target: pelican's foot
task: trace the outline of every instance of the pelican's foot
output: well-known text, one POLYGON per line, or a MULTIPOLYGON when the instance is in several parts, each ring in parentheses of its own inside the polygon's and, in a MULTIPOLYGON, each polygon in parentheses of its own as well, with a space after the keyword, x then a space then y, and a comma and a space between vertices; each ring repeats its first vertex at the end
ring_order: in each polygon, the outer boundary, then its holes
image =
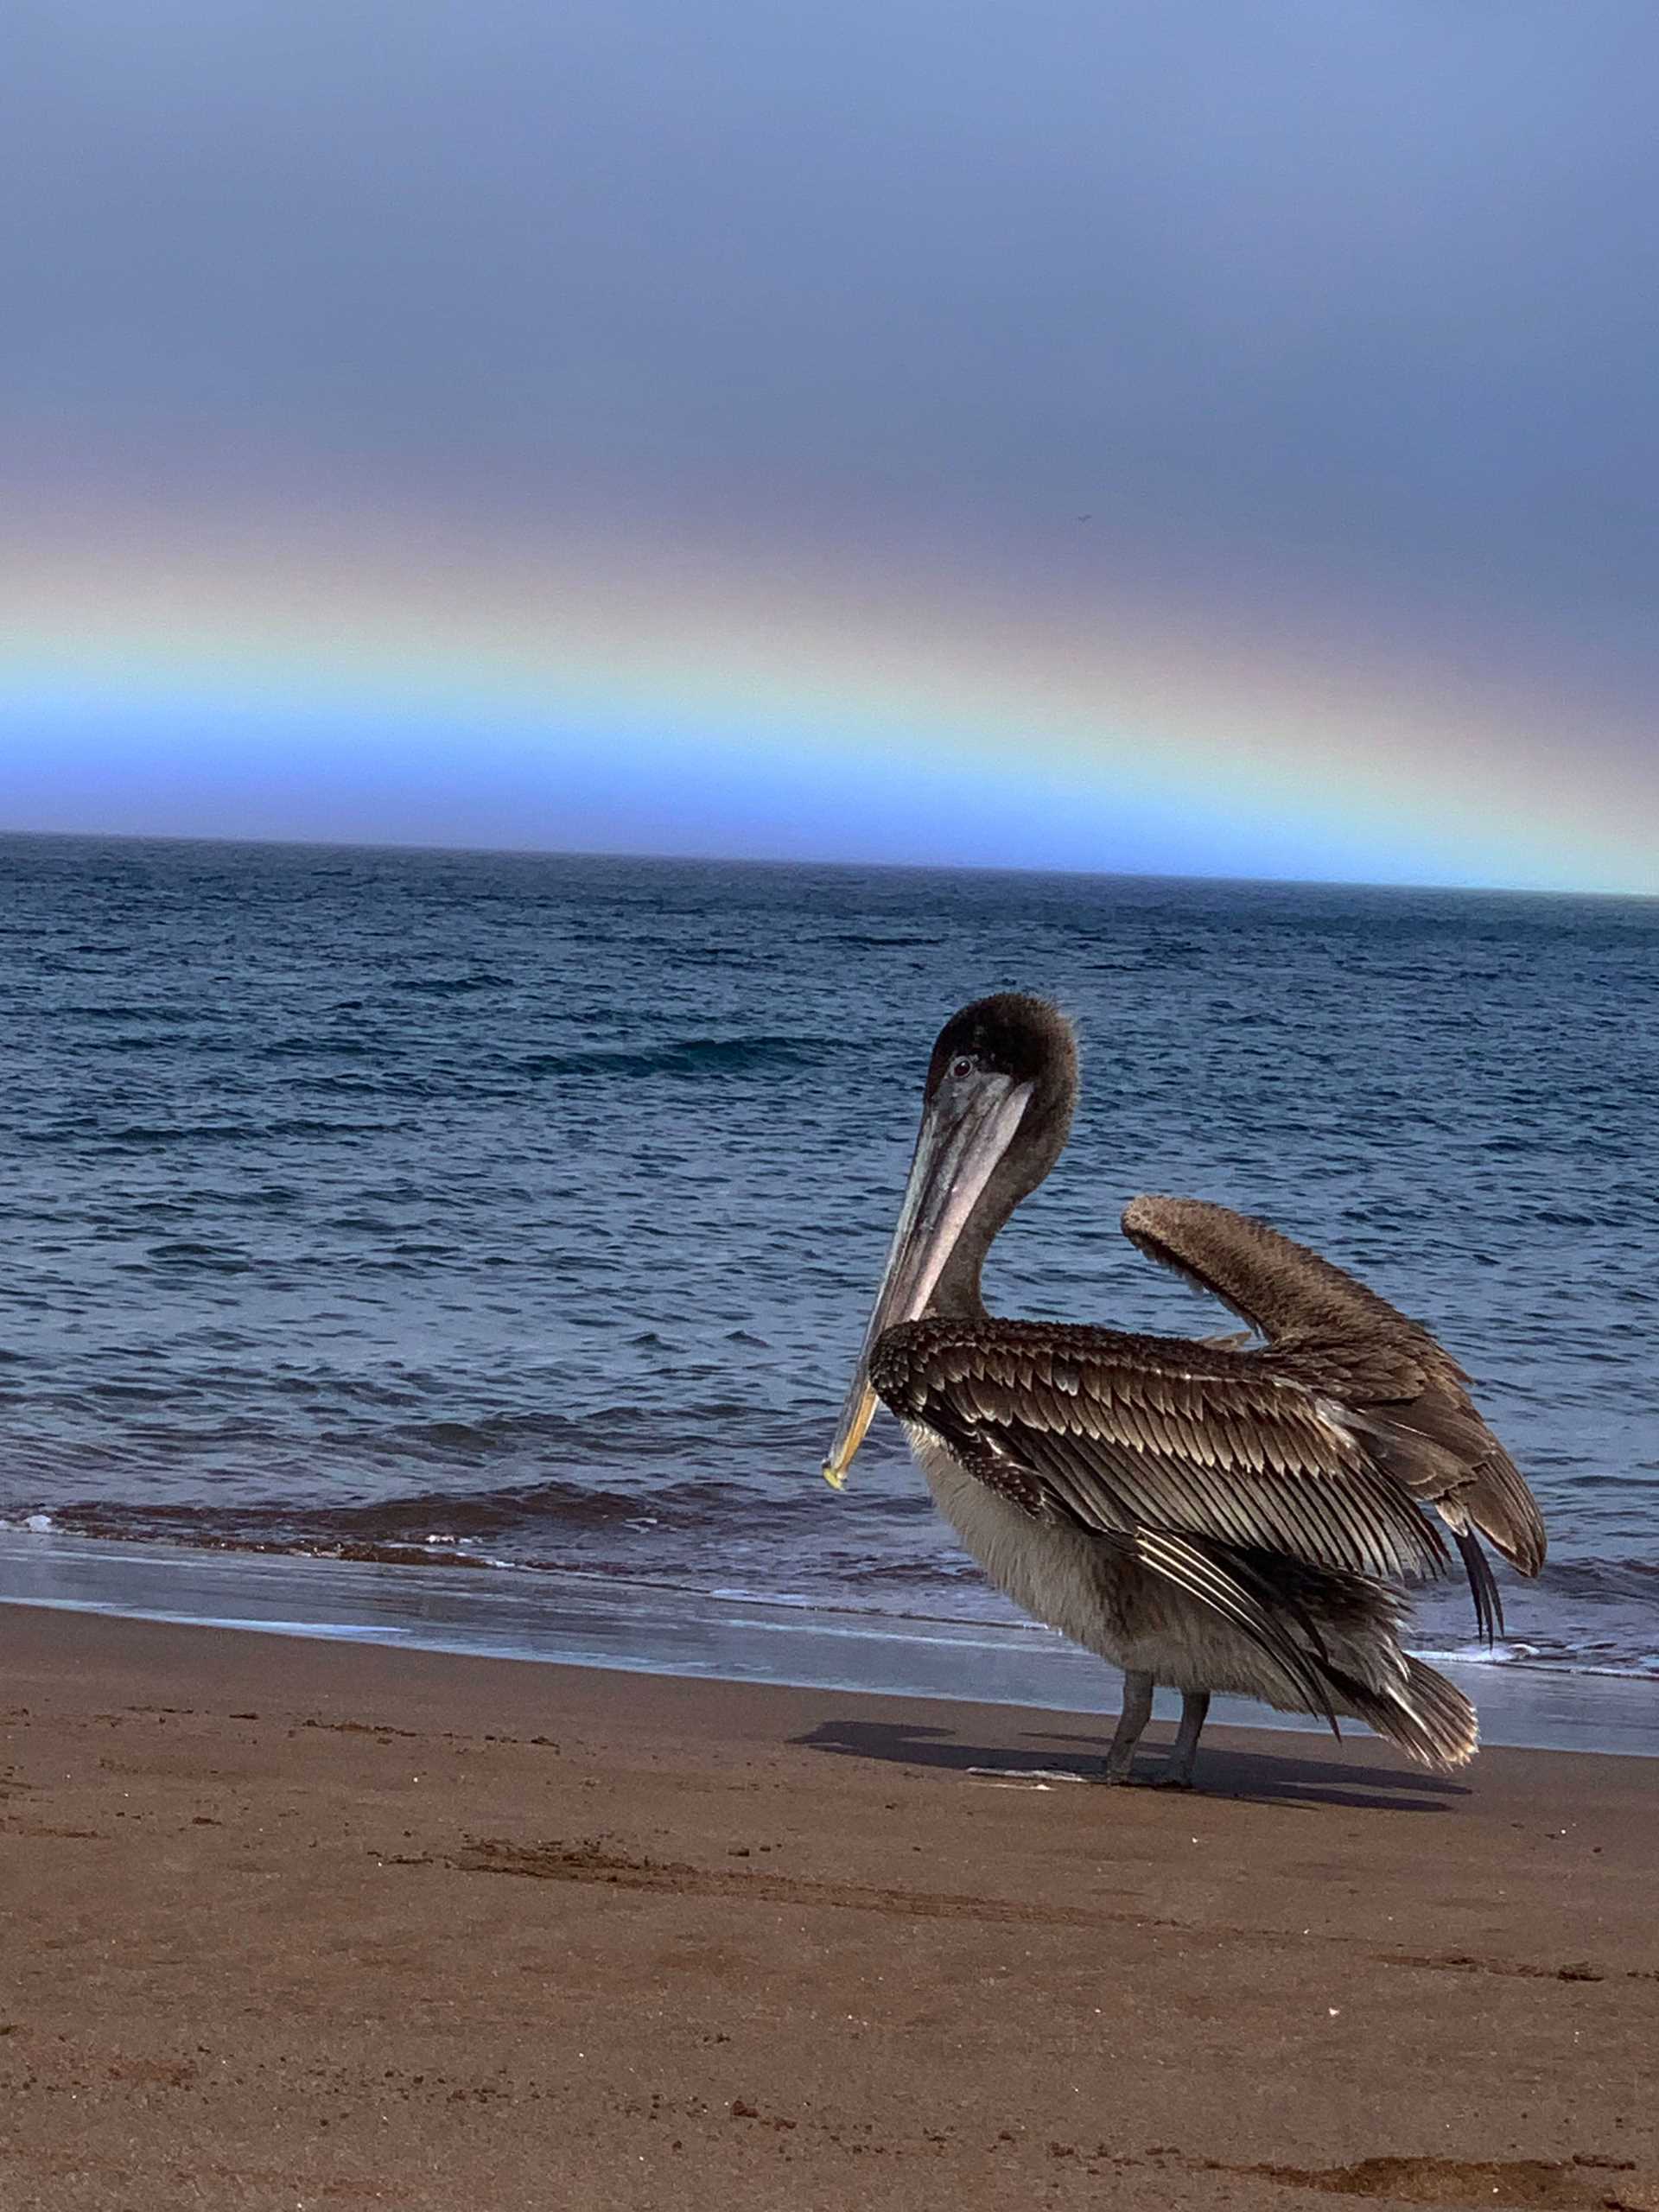
POLYGON ((1108 1762, 1089 1777, 1096 1786, 1115 1787, 1135 1786, 1136 1779, 1131 1764, 1128 1763, 1116 1765, 1108 1762))
POLYGON ((1152 1778, 1150 1787, 1167 1790, 1191 1791, 1194 1786, 1191 1775, 1182 1771, 1165 1771, 1152 1778))

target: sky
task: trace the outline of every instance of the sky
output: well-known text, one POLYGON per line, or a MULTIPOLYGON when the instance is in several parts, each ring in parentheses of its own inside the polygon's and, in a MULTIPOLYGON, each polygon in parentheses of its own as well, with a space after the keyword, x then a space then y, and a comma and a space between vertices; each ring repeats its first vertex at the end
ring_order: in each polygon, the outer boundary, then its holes
POLYGON ((0 827, 934 862, 1659 893, 1659 143, 1651 122, 1659 20, 1649 0, 980 4, 980 0, 10 0, 0 50, 0 827))

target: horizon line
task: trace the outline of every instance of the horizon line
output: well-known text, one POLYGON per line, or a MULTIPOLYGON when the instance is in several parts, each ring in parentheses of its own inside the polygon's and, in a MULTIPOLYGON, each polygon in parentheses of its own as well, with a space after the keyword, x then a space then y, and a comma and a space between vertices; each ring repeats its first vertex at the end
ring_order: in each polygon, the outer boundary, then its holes
POLYGON ((0 840, 244 848, 265 850, 442 855, 461 858, 612 861, 664 866, 837 871, 850 874, 956 875, 1268 889, 1303 889, 1584 901, 1624 904, 1659 904, 1659 893, 1471 883, 1166 872, 933 861, 881 861, 720 854, 685 854, 609 847, 571 848, 432 843, 423 840, 270 836, 147 830, 31 829, 0 823, 0 840))

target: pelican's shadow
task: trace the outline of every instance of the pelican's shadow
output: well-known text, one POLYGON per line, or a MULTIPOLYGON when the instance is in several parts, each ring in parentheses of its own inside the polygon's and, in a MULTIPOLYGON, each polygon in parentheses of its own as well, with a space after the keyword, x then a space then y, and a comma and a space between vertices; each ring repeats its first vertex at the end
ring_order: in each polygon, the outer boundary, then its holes
MULTIPOLYGON (((1444 1800, 1470 1795, 1465 1784, 1424 1771, 1343 1763, 1338 1748, 1326 1759, 1206 1745, 1200 1747, 1194 1796, 1241 1799, 1255 1802, 1412 1812, 1443 1812, 1450 1809, 1444 1800)), ((827 1719, 791 1743, 827 1754, 982 1775, 1027 1775, 1034 1769, 1092 1778, 1098 1774, 1108 1733, 1021 1732, 1014 1746, 976 1745, 940 1726, 849 1717, 827 1719)), ((1162 1746, 1153 1743, 1143 1747, 1138 1770, 1155 1777, 1162 1746)))

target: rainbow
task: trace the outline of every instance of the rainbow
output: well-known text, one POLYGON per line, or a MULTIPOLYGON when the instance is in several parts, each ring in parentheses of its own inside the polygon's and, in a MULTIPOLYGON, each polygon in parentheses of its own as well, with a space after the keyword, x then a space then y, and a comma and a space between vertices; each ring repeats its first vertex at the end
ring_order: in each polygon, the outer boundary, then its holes
POLYGON ((868 558, 701 532, 572 522, 559 532, 470 531, 396 514, 248 520, 129 509, 13 523, 0 545, 0 585, 11 616, 0 648, 0 828, 105 829, 1060 868, 1640 893, 1659 893, 1659 776, 1630 731, 1577 724, 1531 688, 1340 645, 1294 645, 1284 626, 1157 607, 1130 588, 998 579, 886 545, 868 558))

